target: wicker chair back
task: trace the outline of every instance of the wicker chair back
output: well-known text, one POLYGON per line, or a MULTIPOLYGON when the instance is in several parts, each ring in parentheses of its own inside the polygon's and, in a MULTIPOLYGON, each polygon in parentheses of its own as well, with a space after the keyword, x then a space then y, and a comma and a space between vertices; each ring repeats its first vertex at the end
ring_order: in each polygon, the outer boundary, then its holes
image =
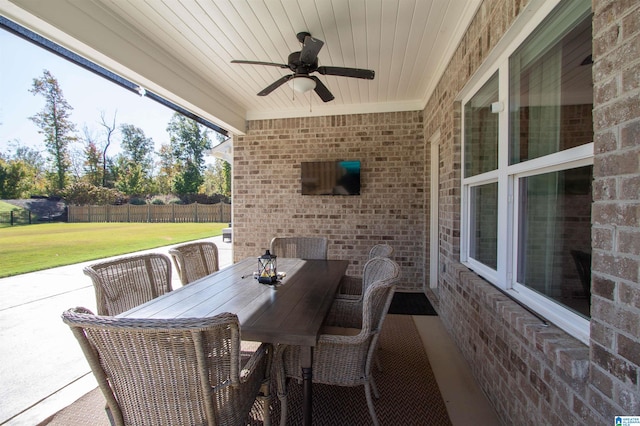
POLYGON ((263 345, 241 366, 240 333, 237 315, 226 313, 213 317, 163 320, 120 318, 97 316, 84 308, 74 308, 63 313, 62 318, 75 335, 107 401, 106 411, 113 425, 243 425, 263 385, 267 383, 270 346, 263 345))
POLYGON ((172 272, 170 259, 162 254, 152 253, 147 254, 123 257, 118 259, 94 264, 84 268, 83 272, 92 279, 96 296, 98 314, 115 316, 172 290, 171 281, 172 272))
POLYGON ((209 275, 219 270, 219 259, 217 246, 211 242, 198 242, 181 245, 168 250, 182 284, 185 285, 205 276, 209 275))
POLYGON ((270 243, 270 252, 276 256, 288 258, 315 259, 327 259, 328 241, 327 237, 274 237, 270 243))

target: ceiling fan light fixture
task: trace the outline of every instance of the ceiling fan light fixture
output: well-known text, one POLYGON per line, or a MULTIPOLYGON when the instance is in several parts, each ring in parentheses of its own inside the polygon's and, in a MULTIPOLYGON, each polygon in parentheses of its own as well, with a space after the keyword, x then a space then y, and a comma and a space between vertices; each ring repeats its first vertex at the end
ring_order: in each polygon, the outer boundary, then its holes
POLYGON ((288 81, 288 85, 295 91, 299 93, 305 93, 312 90, 316 89, 316 83, 314 79, 304 76, 296 77, 292 78, 288 81))

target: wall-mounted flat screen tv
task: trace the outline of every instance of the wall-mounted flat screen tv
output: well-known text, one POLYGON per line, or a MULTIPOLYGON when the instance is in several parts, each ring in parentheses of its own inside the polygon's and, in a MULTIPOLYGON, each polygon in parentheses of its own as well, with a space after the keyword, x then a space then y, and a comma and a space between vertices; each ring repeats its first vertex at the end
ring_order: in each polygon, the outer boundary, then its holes
POLYGON ((301 173, 302 195, 360 195, 360 167, 361 165, 359 160, 351 160, 347 161, 327 161, 305 162, 301 162, 301 173))

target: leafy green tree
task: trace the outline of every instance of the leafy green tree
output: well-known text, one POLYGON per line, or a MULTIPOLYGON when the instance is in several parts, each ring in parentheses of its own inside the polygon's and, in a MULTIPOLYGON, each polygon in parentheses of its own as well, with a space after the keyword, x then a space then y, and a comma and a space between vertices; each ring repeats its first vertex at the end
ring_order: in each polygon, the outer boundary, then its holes
POLYGON ((22 161, 8 161, 1 157, 0 158, 0 199, 16 199, 23 198, 23 194, 28 190, 25 186, 26 180, 28 174, 27 169, 22 161))
MULTIPOLYGON (((220 176, 220 186, 216 192, 227 197, 231 197, 231 164, 225 160, 219 159, 215 159, 215 164, 219 170, 220 176)), ((228 139, 225 135, 215 132, 215 139, 219 144, 224 142, 228 139)))
POLYGON ((176 161, 177 173, 174 178, 173 183, 173 188, 176 193, 181 194, 198 193, 204 181, 202 174, 204 170, 204 155, 207 150, 211 149, 212 143, 209 137, 207 129, 203 126, 179 113, 174 113, 169 123, 167 128, 170 138, 170 143, 172 155, 176 161))
POLYGON ((159 161, 158 174, 155 176, 156 192, 160 194, 169 194, 172 190, 172 183, 176 174, 175 162, 170 145, 166 144, 162 144, 158 153, 159 161))
POLYGON ((84 177, 87 182, 93 185, 101 185, 103 181, 103 175, 104 171, 102 163, 102 155, 101 151, 94 142, 90 141, 85 145, 84 154, 85 154, 84 173, 85 171, 84 177))
POLYGON ((116 188, 124 193, 128 195, 141 195, 150 193, 152 187, 151 180, 153 165, 153 153, 154 143, 152 139, 146 137, 143 130, 133 125, 123 123, 120 127, 122 138, 121 144, 122 152, 117 161, 118 177, 116 183, 116 188))
POLYGON ((70 119, 72 108, 65 99, 57 80, 48 70, 44 70, 43 77, 34 79, 30 92, 35 95, 42 95, 45 99, 45 105, 41 111, 30 118, 39 128, 39 133, 43 134, 46 148, 51 157, 52 165, 50 177, 52 189, 62 190, 67 183, 70 166, 69 151, 69 145, 78 138, 75 136, 76 126, 70 119))
POLYGON ((147 175, 151 175, 153 164, 153 155, 154 143, 152 138, 147 138, 143 130, 140 128, 130 124, 122 124, 120 127, 120 131, 122 136, 121 147, 123 154, 129 161, 140 165, 147 175))
POLYGON ((39 151, 28 147, 22 146, 16 140, 8 145, 16 151, 12 154, 9 150, 4 154, 0 153, 0 198, 27 198, 34 194, 42 194, 46 192, 45 170, 44 161, 39 151))
POLYGON ((116 189, 125 194, 130 195, 142 195, 146 193, 149 187, 148 178, 143 170, 143 166, 139 164, 131 162, 127 162, 124 167, 119 168, 118 178, 116 182, 116 189))
POLYGON ((40 151, 36 149, 25 146, 22 146, 17 142, 13 144, 15 151, 13 155, 13 159, 22 161, 32 166, 36 170, 36 174, 41 180, 44 176, 45 166, 45 162, 40 151))
POLYGON ((224 192, 219 192, 223 195, 224 195, 228 197, 231 197, 231 165, 228 161, 220 160, 223 162, 222 169, 223 167, 224 188, 224 192))
POLYGON ((216 158, 213 163, 207 166, 204 172, 204 192, 209 195, 216 194, 220 194, 230 198, 231 195, 230 186, 230 165, 226 161, 216 158))
POLYGON ((198 193, 202 184, 204 183, 204 179, 199 169, 193 163, 188 163, 182 167, 180 173, 175 176, 173 183, 173 189, 176 193, 181 195, 198 193))

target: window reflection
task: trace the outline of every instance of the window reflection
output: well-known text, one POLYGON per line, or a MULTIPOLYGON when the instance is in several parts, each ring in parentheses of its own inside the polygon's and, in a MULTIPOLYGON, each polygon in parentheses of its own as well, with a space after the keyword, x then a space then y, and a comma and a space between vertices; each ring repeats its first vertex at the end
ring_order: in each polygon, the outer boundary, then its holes
POLYGON ((470 220, 470 239, 469 256, 474 259, 493 269, 497 269, 497 247, 498 187, 497 183, 483 185, 472 187, 470 193, 470 203, 471 209, 470 220))
POLYGON ((591 18, 588 16, 558 35, 559 27, 551 26, 536 34, 510 57, 510 164, 514 164, 592 142, 592 124, 593 94, 591 56, 591 18))
POLYGON ((464 111, 465 117, 465 178, 497 169, 498 163, 498 114, 491 112, 491 104, 498 101, 498 73, 496 73, 485 84, 465 105, 464 111))
POLYGON ((587 166, 578 168, 543 174, 520 179, 519 186, 519 236, 518 282, 568 307, 587 318, 590 314, 590 263, 591 241, 591 186, 593 166, 587 166))

